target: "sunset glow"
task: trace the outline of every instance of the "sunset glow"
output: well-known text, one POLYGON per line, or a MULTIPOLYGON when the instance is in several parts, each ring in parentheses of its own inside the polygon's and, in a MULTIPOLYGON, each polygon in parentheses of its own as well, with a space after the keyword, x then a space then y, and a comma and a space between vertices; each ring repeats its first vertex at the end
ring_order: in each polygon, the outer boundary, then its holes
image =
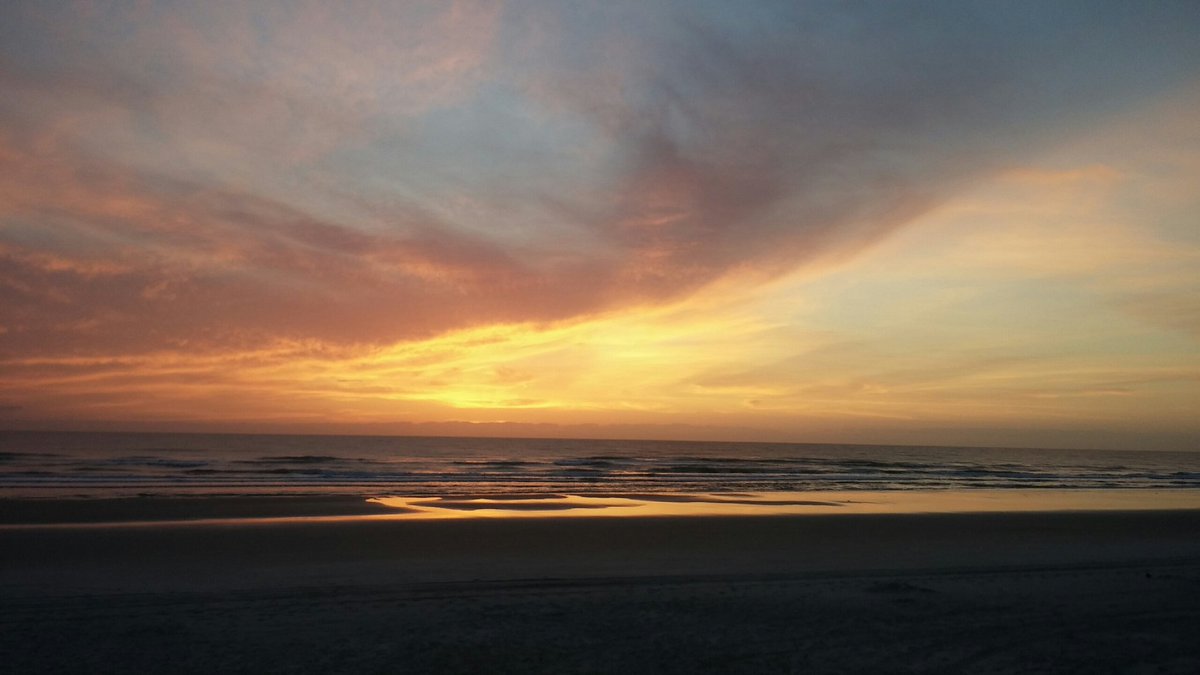
POLYGON ((1200 69, 1195 3, 1010 5, 785 3, 492 3, 354 3, 344 11, 322 3, 7 3, 0 15, 0 427, 105 428, 659 438, 1189 449, 1200 436, 1200 69))

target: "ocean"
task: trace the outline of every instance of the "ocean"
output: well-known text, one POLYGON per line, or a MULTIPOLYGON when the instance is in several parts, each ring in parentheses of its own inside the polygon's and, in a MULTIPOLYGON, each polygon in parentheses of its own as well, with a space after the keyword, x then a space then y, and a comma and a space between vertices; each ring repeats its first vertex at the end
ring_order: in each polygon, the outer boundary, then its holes
POLYGON ((152 496, 356 494, 455 497, 542 495, 706 494, 829 491, 1064 489, 1165 489, 1200 488, 1200 453, 1180 452, 713 442, 356 436, 50 432, 0 431, 0 497, 89 498, 152 496))

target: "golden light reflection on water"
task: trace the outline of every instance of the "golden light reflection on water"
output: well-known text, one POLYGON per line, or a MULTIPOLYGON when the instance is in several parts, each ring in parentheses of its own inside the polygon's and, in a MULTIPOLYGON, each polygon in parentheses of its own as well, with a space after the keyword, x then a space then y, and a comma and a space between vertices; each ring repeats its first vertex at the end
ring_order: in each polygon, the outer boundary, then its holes
POLYGON ((123 520, 118 516, 108 519, 54 522, 17 522, 0 524, 0 530, 125 527, 129 528, 333 522, 477 519, 692 517, 780 516, 876 514, 902 514, 1200 510, 1200 491, 1196 490, 1028 490, 784 492, 685 494, 636 494, 604 496, 554 495, 439 497, 388 496, 370 498, 361 503, 394 508, 393 512, 373 510, 359 514, 270 516, 249 514, 233 517, 123 520))
POLYGON ((558 495, 510 497, 379 497, 368 500, 401 510, 398 516, 415 519, 714 516, 945 513, 1200 509, 1200 492, 1181 490, 1090 490, 1064 491, 1042 490, 974 490, 970 491, 790 492, 710 494, 669 494, 602 496, 558 495))

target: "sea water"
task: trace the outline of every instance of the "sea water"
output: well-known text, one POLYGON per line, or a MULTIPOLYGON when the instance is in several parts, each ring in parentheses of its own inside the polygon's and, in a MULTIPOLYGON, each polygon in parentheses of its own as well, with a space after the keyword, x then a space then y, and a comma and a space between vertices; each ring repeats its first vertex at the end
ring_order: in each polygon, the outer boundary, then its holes
POLYGON ((52 432, 0 431, 0 497, 95 497, 203 495, 334 494, 472 497, 567 494, 590 496, 641 494, 695 494, 853 491, 1054 489, 1058 490, 1155 489, 1200 488, 1200 453, 1180 452, 716 442, 359 436, 52 432))

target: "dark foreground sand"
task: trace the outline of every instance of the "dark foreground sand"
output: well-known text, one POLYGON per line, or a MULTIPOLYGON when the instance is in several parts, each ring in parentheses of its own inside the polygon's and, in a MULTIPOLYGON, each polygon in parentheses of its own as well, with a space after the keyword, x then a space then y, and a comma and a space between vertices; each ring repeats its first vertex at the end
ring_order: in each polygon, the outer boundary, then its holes
POLYGON ((590 673, 806 673, 1003 672, 1200 673, 1200 511, 814 516, 803 517, 274 522, 103 527, 0 529, 0 663, 5 672, 590 673))

